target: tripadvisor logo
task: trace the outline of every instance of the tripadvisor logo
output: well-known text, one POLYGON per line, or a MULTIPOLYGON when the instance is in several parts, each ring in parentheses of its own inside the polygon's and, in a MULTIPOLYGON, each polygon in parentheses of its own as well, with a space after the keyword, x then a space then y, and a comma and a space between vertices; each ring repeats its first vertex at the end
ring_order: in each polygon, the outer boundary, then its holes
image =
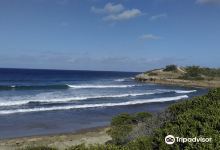
POLYGON ((174 144, 175 140, 175 137, 172 135, 167 135, 165 138, 165 143, 169 145, 174 144))
POLYGON ((207 143, 212 141, 212 138, 206 138, 202 137, 196 138, 198 137, 189 138, 179 137, 175 137, 172 135, 167 135, 165 138, 165 142, 166 144, 171 145, 175 143, 176 142, 181 143, 190 142, 188 143, 196 142, 207 143))

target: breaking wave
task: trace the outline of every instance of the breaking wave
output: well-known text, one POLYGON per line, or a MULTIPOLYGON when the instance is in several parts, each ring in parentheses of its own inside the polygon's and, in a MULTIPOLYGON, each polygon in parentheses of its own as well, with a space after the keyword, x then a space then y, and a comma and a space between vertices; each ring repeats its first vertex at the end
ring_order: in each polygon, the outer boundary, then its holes
POLYGON ((122 82, 126 80, 125 78, 123 79, 115 79, 114 81, 118 82, 122 82))
POLYGON ((172 97, 160 98, 149 99, 141 100, 137 100, 124 102, 118 103, 111 103, 93 104, 86 104, 76 105, 62 106, 46 107, 36 108, 22 109, 6 110, 2 110, 0 111, 0 115, 8 114, 21 113, 35 112, 52 111, 61 110, 78 109, 87 108, 104 107, 122 106, 133 105, 135 105, 148 103, 161 102, 173 101, 188 98, 188 96, 187 95, 183 95, 181 96, 172 97))
POLYGON ((134 87, 138 85, 71 85, 67 84, 70 88, 81 89, 96 88, 123 88, 134 87))
POLYGON ((176 93, 183 94, 196 92, 198 90, 188 90, 190 91, 182 90, 175 90, 176 93))
POLYGON ((136 86, 138 85, 77 85, 65 84, 62 84, 58 85, 26 85, 28 86, 24 85, 0 85, 0 91, 7 90, 41 90, 58 89, 69 89, 67 88, 81 89, 98 88, 127 88, 136 86))
POLYGON ((69 88, 67 85, 63 84, 59 85, 26 85, 28 86, 24 85, 10 85, 12 86, 4 85, 0 85, 0 90, 39 90, 54 89, 65 89, 69 88))
POLYGON ((145 93, 130 93, 126 94, 110 95, 104 95, 94 96, 80 97, 76 97, 62 98, 48 99, 44 99, 28 100, 23 100, 17 101, 19 100, 13 101, 4 101, 0 102, 0 106, 7 106, 24 105, 30 103, 35 103, 33 102, 38 103, 36 102, 45 103, 58 103, 74 101, 85 100, 91 99, 106 98, 116 98, 127 97, 131 96, 131 97, 147 95, 155 94, 157 93, 152 92, 149 92, 145 93))

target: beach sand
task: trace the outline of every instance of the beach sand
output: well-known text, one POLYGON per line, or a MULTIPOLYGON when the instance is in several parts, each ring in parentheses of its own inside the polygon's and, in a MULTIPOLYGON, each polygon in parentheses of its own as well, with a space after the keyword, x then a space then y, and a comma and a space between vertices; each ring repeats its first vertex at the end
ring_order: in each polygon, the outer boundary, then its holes
POLYGON ((23 148, 29 146, 46 146, 55 147, 59 149, 59 150, 63 150, 68 147, 84 143, 87 145, 92 144, 103 144, 109 140, 111 140, 111 137, 106 134, 106 132, 108 129, 108 127, 97 127, 99 128, 94 128, 82 130, 76 133, 59 134, 53 135, 39 136, 23 137, 19 138, 9 139, 0 140, 0 150, 15 150, 21 148, 23 148))

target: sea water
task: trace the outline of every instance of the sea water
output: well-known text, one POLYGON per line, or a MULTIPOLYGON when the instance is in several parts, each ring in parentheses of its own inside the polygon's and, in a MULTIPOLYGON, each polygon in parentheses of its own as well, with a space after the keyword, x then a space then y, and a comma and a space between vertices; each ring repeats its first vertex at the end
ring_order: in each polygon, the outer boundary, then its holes
POLYGON ((109 125, 110 121, 113 116, 123 112, 132 113, 144 111, 154 112, 158 112, 162 111, 172 104, 188 98, 206 93, 208 89, 191 88, 187 88, 172 86, 165 86, 153 84, 141 83, 134 80, 134 77, 139 73, 131 72, 118 72, 96 71, 79 71, 57 70, 44 70, 22 69, 0 69, 0 138, 8 138, 25 136, 51 134, 70 132, 75 132, 82 129, 109 125))

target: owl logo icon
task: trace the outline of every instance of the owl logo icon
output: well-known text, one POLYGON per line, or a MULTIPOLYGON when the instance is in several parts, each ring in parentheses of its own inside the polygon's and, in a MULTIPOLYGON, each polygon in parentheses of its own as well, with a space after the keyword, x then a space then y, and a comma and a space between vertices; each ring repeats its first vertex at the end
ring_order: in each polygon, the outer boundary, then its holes
POLYGON ((167 135, 165 138, 165 143, 169 145, 171 145, 175 143, 175 137, 172 135, 167 135))

